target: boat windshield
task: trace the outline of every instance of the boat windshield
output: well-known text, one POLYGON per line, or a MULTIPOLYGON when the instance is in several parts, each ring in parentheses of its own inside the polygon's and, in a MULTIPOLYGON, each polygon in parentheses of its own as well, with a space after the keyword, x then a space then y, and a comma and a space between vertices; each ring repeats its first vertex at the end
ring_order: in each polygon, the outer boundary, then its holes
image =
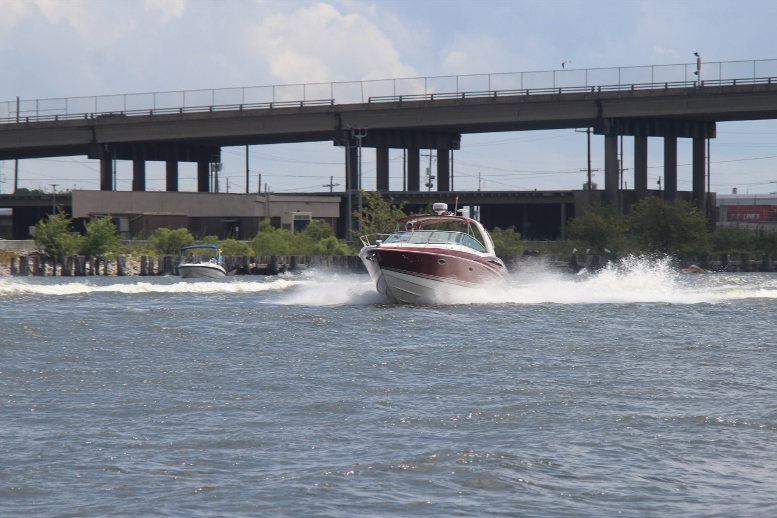
POLYGON ((477 239, 471 235, 461 231, 443 230, 425 230, 405 231, 397 232, 389 236, 385 239, 384 244, 394 243, 421 244, 454 245, 462 245, 483 253, 487 252, 486 247, 477 239))

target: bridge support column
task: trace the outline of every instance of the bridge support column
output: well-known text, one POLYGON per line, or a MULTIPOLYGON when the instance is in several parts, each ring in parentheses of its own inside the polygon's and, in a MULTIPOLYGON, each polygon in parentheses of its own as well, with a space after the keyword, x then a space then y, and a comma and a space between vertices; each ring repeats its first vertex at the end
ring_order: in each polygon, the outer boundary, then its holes
POLYGON ((135 159, 133 162, 133 168, 132 191, 146 191, 146 167, 145 160, 135 159))
POLYGON ((438 191, 445 192, 450 191, 450 151, 447 149, 437 149, 437 179, 438 191))
POLYGON ((407 150, 407 191, 420 191, 420 150, 411 148, 407 150))
POLYGON ((636 201, 639 201, 647 197, 648 183, 648 136, 634 136, 634 184, 636 201))
POLYGON ((207 161, 197 161, 197 192, 209 192, 210 188, 209 173, 210 167, 210 163, 207 161))
POLYGON ((100 191, 113 191, 113 179, 114 173, 113 162, 113 158, 111 154, 106 152, 100 158, 100 191))
POLYGON ((605 161, 605 184, 604 201, 612 205, 616 205, 618 198, 618 182, 619 178, 618 163, 618 135, 613 134, 604 136, 605 144, 604 163, 605 161))
POLYGON ((665 199, 669 201, 675 201, 677 194, 677 136, 664 136, 664 179, 665 199))
POLYGON ((705 148, 705 143, 706 139, 702 137, 694 137, 692 142, 692 194, 693 200, 697 207, 704 213, 706 206, 705 183, 705 161, 706 157, 705 148))
POLYGON ((166 190, 169 192, 178 192, 178 164, 177 160, 166 160, 166 190))
POLYGON ((389 149, 386 147, 378 147, 376 150, 376 185, 378 191, 389 191, 389 149))

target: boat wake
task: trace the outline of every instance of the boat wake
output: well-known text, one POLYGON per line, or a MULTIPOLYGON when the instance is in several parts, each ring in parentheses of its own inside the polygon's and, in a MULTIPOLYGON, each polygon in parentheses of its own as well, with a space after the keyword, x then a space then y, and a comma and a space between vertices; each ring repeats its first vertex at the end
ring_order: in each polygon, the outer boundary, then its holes
POLYGON ((182 280, 177 277, 159 277, 151 278, 145 277, 141 280, 133 280, 129 277, 118 278, 114 277, 74 278, 51 277, 29 278, 0 277, 0 296, 25 295, 49 295, 60 296, 105 293, 119 293, 134 294, 151 293, 167 294, 184 293, 211 294, 223 293, 227 294, 275 292, 287 290, 299 284, 299 280, 292 277, 281 276, 277 277, 232 277, 227 280, 200 279, 182 280))
POLYGON ((669 260, 658 260, 641 257, 630 257, 594 272, 582 271, 575 275, 554 272, 542 267, 533 270, 525 270, 515 274, 510 289, 500 301, 505 302, 532 304, 543 303, 580 304, 672 303, 677 304, 720 303, 751 298, 777 298, 777 274, 735 273, 683 274, 672 267, 669 260))
MULTIPOLYGON (((766 298, 777 299, 777 273, 737 273, 681 274, 666 261, 638 258, 630 258, 597 271, 582 271, 578 274, 564 273, 538 264, 513 273, 509 286, 467 290, 447 295, 439 305, 483 304, 606 304, 669 303, 673 304, 724 303, 743 299, 766 298)), ((260 302, 266 304, 319 306, 390 304, 389 300, 377 292, 368 275, 330 273, 310 270, 300 275, 286 275, 267 277, 237 276, 222 280, 182 280, 176 277, 133 278, 127 277, 64 278, 58 277, 28 278, 0 277, 0 297, 25 296, 60 296, 107 293, 144 294, 257 294, 260 302)))

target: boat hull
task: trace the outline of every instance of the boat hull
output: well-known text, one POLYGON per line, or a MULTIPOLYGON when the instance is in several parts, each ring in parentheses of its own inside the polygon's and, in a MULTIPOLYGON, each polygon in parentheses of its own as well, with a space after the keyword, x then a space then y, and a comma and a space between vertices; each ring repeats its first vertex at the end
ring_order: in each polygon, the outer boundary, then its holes
POLYGON ((452 301, 465 300, 467 296, 472 294, 472 290, 491 286, 506 287, 508 282, 507 271, 502 261, 494 257, 486 257, 455 250, 427 248, 421 250, 403 247, 370 246, 362 249, 360 256, 368 271, 378 291, 393 301, 403 303, 442 303, 452 301))
POLYGON ((183 263, 178 266, 179 273, 182 279, 199 278, 221 279, 227 276, 227 274, 224 268, 219 265, 206 263, 198 264, 189 264, 183 263))

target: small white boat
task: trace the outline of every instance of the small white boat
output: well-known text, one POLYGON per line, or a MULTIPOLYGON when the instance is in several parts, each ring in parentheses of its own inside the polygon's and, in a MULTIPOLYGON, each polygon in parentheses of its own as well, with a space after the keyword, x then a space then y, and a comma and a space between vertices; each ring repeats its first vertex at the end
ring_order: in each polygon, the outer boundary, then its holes
POLYGON ((186 246, 181 248, 181 258, 178 267, 179 274, 182 279, 193 278, 205 278, 220 279, 226 277, 227 273, 223 259, 221 250, 213 244, 198 245, 186 246), (196 254, 199 249, 200 253, 196 254))
POLYGON ((494 254, 494 246, 489 234, 478 221, 448 212, 446 203, 436 203, 433 207, 435 214, 417 215, 400 219, 398 229, 392 234, 360 237, 363 246, 359 255, 378 291, 394 301, 404 303, 438 303, 465 297, 475 288, 491 286, 507 288, 509 284, 509 277, 505 264, 494 254))

